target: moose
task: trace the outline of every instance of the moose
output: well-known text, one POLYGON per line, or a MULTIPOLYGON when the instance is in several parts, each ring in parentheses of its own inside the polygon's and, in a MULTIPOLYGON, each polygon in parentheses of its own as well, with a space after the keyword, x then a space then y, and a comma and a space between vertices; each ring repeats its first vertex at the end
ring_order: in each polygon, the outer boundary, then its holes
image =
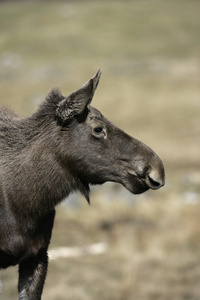
POLYGON ((101 69, 96 74, 79 89, 66 97, 62 95, 59 89, 53 88, 34 114, 28 117, 20 118, 17 114, 6 108, 0 109, 0 268, 6 268, 12 265, 19 265, 18 291, 20 300, 40 300, 47 271, 48 259, 47 252, 51 237, 55 214, 55 206, 73 192, 80 191, 89 203, 89 185, 102 184, 107 181, 120 183, 133 194, 140 194, 149 189, 157 190, 165 184, 165 174, 162 161, 152 150, 140 141, 130 136, 107 120, 98 110, 90 105, 101 75, 101 69))

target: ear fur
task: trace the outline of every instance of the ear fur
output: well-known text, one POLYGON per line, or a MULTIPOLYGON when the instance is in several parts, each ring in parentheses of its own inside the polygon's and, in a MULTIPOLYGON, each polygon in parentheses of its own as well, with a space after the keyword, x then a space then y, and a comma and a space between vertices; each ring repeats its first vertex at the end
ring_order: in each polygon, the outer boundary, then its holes
POLYGON ((79 89, 68 96, 58 103, 57 107, 56 114, 58 118, 62 121, 62 123, 71 121, 72 118, 76 115, 82 114, 86 108, 91 102, 94 95, 96 89, 98 85, 101 74, 101 70, 99 70, 94 77, 93 77, 88 81, 79 89))

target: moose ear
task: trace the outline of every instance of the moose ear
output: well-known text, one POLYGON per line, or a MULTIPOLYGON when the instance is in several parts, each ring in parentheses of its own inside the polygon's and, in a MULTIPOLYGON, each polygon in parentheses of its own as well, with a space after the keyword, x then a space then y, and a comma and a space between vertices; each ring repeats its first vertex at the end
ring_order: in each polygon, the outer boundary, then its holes
POLYGON ((59 119, 63 122, 68 122, 76 115, 82 114, 86 108, 91 102, 98 84, 101 74, 101 70, 99 70, 94 77, 93 77, 88 81, 79 89, 71 94, 66 98, 65 97, 62 101, 61 100, 57 106, 56 114, 59 119))

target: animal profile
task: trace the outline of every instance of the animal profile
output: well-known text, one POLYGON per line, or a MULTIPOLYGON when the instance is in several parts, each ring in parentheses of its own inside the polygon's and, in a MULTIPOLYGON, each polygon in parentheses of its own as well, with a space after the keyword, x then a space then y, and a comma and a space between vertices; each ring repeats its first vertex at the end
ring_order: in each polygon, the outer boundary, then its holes
POLYGON ((65 97, 58 89, 53 89, 39 107, 35 113, 28 117, 22 118, 8 109, 0 109, 0 268, 6 268, 13 265, 19 265, 19 272, 18 291, 20 300, 40 300, 47 271, 48 259, 47 252, 51 237, 54 220, 56 206, 73 191, 80 191, 89 203, 89 185, 100 184, 109 181, 120 183, 133 194, 142 193, 149 189, 156 190, 163 186, 165 181, 164 167, 159 157, 148 147, 140 141, 130 136, 107 120, 98 110, 90 105, 101 76, 101 70, 79 89, 65 97))

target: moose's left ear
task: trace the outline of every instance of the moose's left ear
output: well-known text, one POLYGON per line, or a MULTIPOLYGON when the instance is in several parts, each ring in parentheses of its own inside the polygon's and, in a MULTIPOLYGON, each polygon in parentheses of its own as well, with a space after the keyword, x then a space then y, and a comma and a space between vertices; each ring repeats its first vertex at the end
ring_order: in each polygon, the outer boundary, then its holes
POLYGON ((63 122, 68 122, 76 115, 82 114, 86 108, 91 102, 98 84, 101 75, 101 71, 100 69, 94 77, 93 77, 87 82, 79 89, 71 94, 66 98, 59 102, 56 112, 57 117, 63 122))

